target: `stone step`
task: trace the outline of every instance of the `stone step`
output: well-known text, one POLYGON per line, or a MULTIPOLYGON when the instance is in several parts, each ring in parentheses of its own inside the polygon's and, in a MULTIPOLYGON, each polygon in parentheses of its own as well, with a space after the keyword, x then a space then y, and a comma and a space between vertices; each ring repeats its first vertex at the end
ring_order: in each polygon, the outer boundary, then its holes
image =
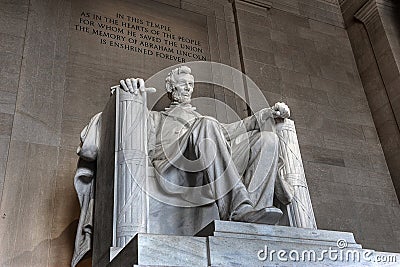
POLYGON ((188 266, 201 266, 203 267, 208 265, 207 248, 207 242, 205 237, 178 236, 149 234, 141 234, 139 233, 118 253, 108 266, 111 267, 134 266, 188 266))
POLYGON ((260 224, 237 222, 215 220, 200 231, 195 235, 204 237, 209 236, 215 236, 236 238, 255 239, 288 242, 317 244, 329 246, 336 246, 338 240, 345 240, 348 247, 357 248, 362 248, 361 244, 357 244, 352 233, 348 232, 331 231, 280 226, 276 226, 260 224))
POLYGON ((121 251, 108 266, 114 267, 119 266, 163 267, 184 266, 325 266, 400 266, 400 254, 374 251, 375 250, 362 249, 361 245, 357 244, 352 233, 333 231, 295 228, 291 227, 266 225, 224 221, 214 221, 199 232, 196 237, 188 236, 145 234, 137 234, 121 251))

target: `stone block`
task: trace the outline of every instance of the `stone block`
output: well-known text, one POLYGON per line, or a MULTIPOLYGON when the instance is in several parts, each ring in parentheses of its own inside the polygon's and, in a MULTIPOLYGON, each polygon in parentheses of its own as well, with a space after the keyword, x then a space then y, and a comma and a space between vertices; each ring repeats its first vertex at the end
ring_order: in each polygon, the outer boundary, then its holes
POLYGON ((327 79, 330 79, 335 81, 344 82, 348 82, 348 78, 345 69, 344 71, 341 65, 331 63, 329 64, 321 65, 321 72, 323 77, 327 79))
MULTIPOLYGON (((400 92, 398 92, 398 88, 400 88, 400 74, 399 72, 399 76, 390 83, 386 85, 386 89, 389 96, 390 95, 391 98, 398 98, 400 96, 400 92)), ((397 109, 396 111, 398 111, 397 109)))
POLYGON ((18 90, 19 74, 20 73, 12 73, 14 74, 8 73, 0 73, 0 91, 13 93, 16 94, 18 90))
MULTIPOLYGON (((231 43, 227 40, 230 39, 236 39, 236 36, 228 36, 232 34, 232 28, 228 29, 230 27, 232 27, 232 24, 222 20, 211 20, 213 21, 209 24, 215 23, 215 29, 218 34, 215 36, 211 36, 208 38, 215 38, 217 43, 216 45, 220 49, 217 49, 219 53, 220 59, 218 62, 220 62, 224 64, 230 65, 233 58, 235 54, 234 55, 235 52, 238 57, 238 50, 237 41, 231 43)), ((208 29, 209 28, 213 27, 210 25, 208 25, 208 29)))
POLYGON ((324 148, 316 147, 317 146, 300 145, 300 146, 302 153, 303 160, 321 164, 324 164, 344 167, 345 166, 345 162, 343 154, 343 152, 338 150, 324 148))
MULTIPOLYGON (((100 112, 107 102, 109 98, 109 86, 104 86, 102 90, 98 90, 96 85, 89 79, 84 82, 74 79, 70 78, 67 82, 67 88, 65 92, 64 102, 65 108, 63 115, 72 118, 86 118, 100 112), (83 86, 86 90, 80 90, 83 86), (92 99, 88 103, 87 99, 92 99)), ((109 84, 113 81, 109 81, 107 83, 109 84)), ((118 82, 118 78, 114 83, 118 82)))
POLYGON ((345 166, 348 167, 356 169, 360 169, 373 170, 373 166, 370 158, 369 155, 365 154, 355 153, 344 152, 343 155, 345 163, 345 166))
POLYGON ((302 73, 297 72, 284 69, 280 69, 281 74, 283 82, 295 84, 305 87, 311 87, 311 85, 309 75, 302 73))
POLYGON ((345 152, 354 153, 361 153, 367 155, 374 153, 378 153, 380 148, 380 144, 370 144, 362 140, 355 139, 351 140, 346 140, 340 139, 337 135, 327 133, 329 134, 324 134, 324 141, 325 147, 329 149, 333 149, 345 152))
POLYGON ((257 82, 273 80, 277 81, 281 80, 281 75, 279 69, 274 66, 266 64, 263 62, 259 62, 247 59, 245 59, 244 64, 245 62, 246 74, 250 76, 249 77, 253 79, 258 86, 263 87, 263 86, 257 83, 257 82))
POLYGON ((14 114, 15 110, 16 94, 14 93, 9 92, 5 91, 0 91, 0 113, 13 114, 14 114))
POLYGON ((182 0, 181 3, 181 7, 182 9, 205 15, 219 19, 223 20, 227 19, 227 21, 233 22, 233 18, 229 15, 225 14, 226 11, 232 13, 232 11, 229 3, 225 2, 209 0, 204 1, 186 0, 182 0))
POLYGON ((245 239, 266 240, 299 243, 308 242, 310 245, 313 241, 318 242, 325 243, 325 245, 335 245, 338 239, 343 238, 348 241, 348 243, 354 247, 360 248, 361 246, 357 244, 352 233, 338 232, 301 228, 282 226, 278 226, 249 223, 215 220, 205 227, 195 235, 205 237, 209 236, 222 237, 235 237, 236 234, 238 239, 245 239))
POLYGON ((11 136, 12 126, 13 128, 13 122, 14 116, 11 114, 4 113, 0 113, 0 135, 7 136, 11 136))
POLYGON ((349 168, 336 166, 331 166, 332 180, 330 181, 341 184, 340 183, 344 184, 361 186, 366 183, 366 182, 369 178, 368 173, 367 171, 359 170, 354 170, 349 168))
POLYGON ((237 11, 237 15, 238 21, 242 24, 253 25, 256 27, 269 27, 271 23, 271 19, 268 15, 268 11, 265 9, 258 7, 253 6, 246 4, 241 4, 238 0, 237 11))
POLYGON ((324 142, 324 138, 323 134, 317 131, 309 131, 309 129, 300 127, 296 127, 297 135, 298 139, 300 144, 305 145, 314 145, 320 147, 324 147, 325 143, 324 142))
MULTIPOLYGON (((385 157, 383 155, 379 154, 377 155, 370 155, 371 160, 374 172, 381 173, 389 174, 389 171, 387 166, 385 157)), ((400 160, 400 158, 397 159, 400 160)))
POLYGON ((19 19, 26 20, 28 14, 28 10, 29 2, 24 0, 22 1, 14 1, 10 0, 12 1, 2 1, 0 4, 2 17, 8 17, 6 18, 13 17, 19 19))
POLYGON ((354 234, 355 238, 359 243, 364 245, 362 242, 359 227, 360 221, 355 221, 353 218, 355 213, 357 213, 357 209, 353 203, 353 201, 346 198, 339 201, 334 202, 329 198, 323 195, 318 195, 320 199, 320 202, 313 201, 313 206, 316 219, 319 228, 324 229, 328 229, 338 231, 350 231, 354 234), (336 216, 332 216, 332 214, 337 214, 336 216))
POLYGON ((274 55, 273 53, 260 50, 244 46, 243 49, 243 57, 250 60, 259 62, 264 64, 275 65, 274 55))
POLYGON ((8 157, 10 138, 11 137, 0 137, 0 199, 2 198, 4 182, 8 157))
POLYGON ((67 35, 65 35, 62 27, 69 27, 65 20, 69 15, 68 3, 64 2, 57 2, 51 7, 55 9, 63 10, 63 15, 56 19, 56 22, 51 21, 52 17, 46 15, 50 7, 43 3, 36 3, 32 7, 36 12, 30 13, 29 18, 30 23, 26 35, 27 41, 25 42, 24 59, 21 71, 21 76, 19 84, 18 101, 16 108, 19 111, 15 117, 15 121, 14 125, 16 134, 13 138, 19 140, 44 144, 59 145, 59 140, 60 124, 62 112, 62 106, 65 76, 67 52, 68 52, 67 35), (53 53, 48 53, 48 51, 53 51, 53 53), (46 25, 41 24, 47 22, 46 25))
POLYGON ((0 73, 5 74, 9 73, 10 74, 20 73, 21 61, 21 56, 15 53, 7 52, 0 52, 0 57, 2 62, 3 62, 2 66, 0 66, 0 73))
POLYGON ((227 34, 227 40, 228 44, 232 44, 228 46, 228 50, 230 55, 230 58, 229 58, 231 66, 237 69, 240 69, 240 61, 239 50, 237 45, 237 40, 236 31, 234 23, 228 23, 226 24, 227 34))
POLYGON ((362 128, 365 140, 369 143, 380 143, 376 128, 375 127, 367 126, 363 125, 362 128))
POLYGON ((71 149, 76 149, 80 142, 80 134, 84 127, 89 123, 90 119, 90 115, 94 115, 95 114, 90 114, 87 118, 83 120, 76 118, 72 118, 64 116, 63 119, 61 132, 62 130, 61 139, 61 147, 71 149))
POLYGON ((317 114, 318 110, 317 109, 317 105, 313 103, 288 97, 284 99, 286 104, 291 108, 291 115, 292 119, 296 122, 296 127, 301 127, 311 129, 315 129, 319 128, 322 123, 324 118, 320 116, 314 117, 316 116, 309 116, 309 114, 317 114))
POLYGON ((389 191, 393 191, 393 185, 391 177, 387 174, 374 172, 372 171, 368 171, 368 176, 369 176, 368 180, 371 186, 383 187, 381 188, 389 191))
POLYGON ((281 88, 282 86, 282 92, 283 96, 301 100, 302 99, 306 99, 311 102, 314 103, 324 105, 329 105, 328 97, 325 91, 320 90, 309 87, 305 87, 293 84, 287 83, 282 83, 281 88))
POLYGON ((385 84, 389 84, 399 77, 399 71, 398 71, 396 62, 393 56, 393 54, 391 50, 387 51, 385 51, 378 59, 377 57, 377 62, 379 66, 380 73, 382 77, 382 78, 385 82, 385 84))
POLYGON ((350 140, 365 140, 362 128, 360 125, 356 124, 349 123, 343 122, 331 121, 332 125, 334 125, 335 129, 335 133, 336 133, 339 139, 350 140))
MULTIPOLYGON (((332 170, 334 166, 306 161, 303 162, 304 166, 308 185, 314 188, 317 188, 318 186, 317 184, 321 183, 321 181, 335 181, 333 175, 333 170, 332 170)), ((309 189, 310 193, 315 192, 317 192, 316 191, 309 189)), ((341 167, 336 167, 339 168, 343 168, 341 167)))
MULTIPOLYGON (((391 223, 389 220, 383 221, 380 219, 387 216, 391 211, 391 207, 384 206, 380 205, 372 205, 368 203, 356 203, 357 210, 356 214, 360 219, 363 222, 360 226, 360 231, 365 239, 381 242, 392 238, 392 234, 391 223)), ((362 244, 367 248, 372 246, 370 244, 366 244, 362 244)))
POLYGON ((339 30, 338 30, 336 26, 330 25, 330 24, 315 20, 309 20, 310 29, 311 29, 314 31, 335 36, 345 36, 346 34, 345 30, 343 28, 339 30))
POLYGON ((207 266, 207 247, 206 238, 202 237, 175 236, 144 234, 137 234, 115 258, 111 262, 108 266, 112 267, 117 266, 147 265, 152 266, 207 266))
POLYGON ((310 40, 294 35, 289 35, 288 38, 288 44, 294 46, 303 50, 314 51, 316 50, 314 41, 310 40))
POLYGON ((271 28, 270 32, 271 34, 271 38, 274 42, 286 44, 289 44, 288 39, 288 34, 287 34, 284 32, 276 30, 272 30, 271 28))
POLYGON ((165 4, 170 5, 175 7, 180 8, 181 2, 181 0, 155 0, 155 1, 165 4))
POLYGON ((278 53, 274 53, 274 56, 275 64, 278 68, 283 69, 293 70, 293 62, 290 56, 283 54, 278 53))
POLYGON ((273 5, 273 8, 276 9, 294 14, 299 15, 300 15, 299 10, 298 4, 298 0, 287 0, 275 1, 276 0, 272 1, 273 5))
POLYGON ((323 1, 299 1, 299 10, 300 14, 306 16, 311 19, 317 21, 322 22, 329 25, 333 25, 337 26, 342 27, 344 26, 343 19, 342 15, 338 6, 339 5, 332 5, 323 1))
MULTIPOLYGON (((60 143, 60 130, 57 124, 56 125, 52 125, 48 122, 34 116, 23 113, 17 111, 14 116, 14 120, 13 127, 14 133, 11 139, 16 140, 30 142, 38 144, 58 146, 60 143)), ((52 107, 60 113, 58 107, 52 107)), ((51 116, 54 114, 45 114, 51 116)))
POLYGON ((28 15, 28 4, 6 3, 2 2, 0 5, 0 33, 3 33, 13 35, 20 37, 24 37, 26 28, 26 24, 28 15))
POLYGON ((241 42, 242 45, 245 46, 260 50, 269 52, 271 47, 272 47, 272 42, 270 32, 268 28, 260 27, 255 28, 254 26, 245 24, 239 24, 239 27, 241 42))
POLYGON ((285 32, 290 33, 296 34, 296 30, 300 27, 305 28, 309 28, 310 26, 309 21, 306 17, 298 16, 292 13, 273 8, 273 9, 270 10, 272 25, 271 23, 271 28, 277 30, 285 32))
POLYGON ((312 47, 309 47, 310 51, 308 51, 296 54, 292 56, 294 69, 295 71, 311 75, 320 76, 321 76, 321 70, 320 65, 322 65, 322 61, 321 60, 320 55, 316 54, 312 47))
POLYGON ((0 49, 2 52, 6 52, 13 53, 18 55, 22 55, 24 42, 24 38, 15 36, 10 34, 0 33, 0 49))
POLYGON ((32 144, 24 142, 15 141, 11 141, 10 145, 6 176, 3 193, 1 207, 1 213, 7 215, 2 221, 2 225, 0 232, 3 241, 0 245, 0 265, 21 266, 25 265, 38 266, 47 265, 48 256, 38 257, 38 255, 47 255, 50 245, 49 238, 52 226, 53 203, 54 191, 56 180, 56 174, 58 153, 57 148, 53 146, 32 144), (30 251, 22 256, 20 251, 30 251), (11 243, 18 244, 14 246, 10 246, 11 243), (39 225, 47 227, 38 227, 39 225))

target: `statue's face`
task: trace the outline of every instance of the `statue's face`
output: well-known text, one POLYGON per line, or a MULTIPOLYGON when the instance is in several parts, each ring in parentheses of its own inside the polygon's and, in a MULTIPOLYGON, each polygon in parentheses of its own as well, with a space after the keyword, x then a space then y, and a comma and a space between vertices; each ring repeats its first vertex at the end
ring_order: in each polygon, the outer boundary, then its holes
POLYGON ((191 96, 193 91, 194 85, 194 78, 191 74, 182 73, 177 75, 176 74, 175 79, 176 81, 174 85, 174 89, 172 93, 173 100, 178 102, 181 103, 189 103, 191 100, 191 96))

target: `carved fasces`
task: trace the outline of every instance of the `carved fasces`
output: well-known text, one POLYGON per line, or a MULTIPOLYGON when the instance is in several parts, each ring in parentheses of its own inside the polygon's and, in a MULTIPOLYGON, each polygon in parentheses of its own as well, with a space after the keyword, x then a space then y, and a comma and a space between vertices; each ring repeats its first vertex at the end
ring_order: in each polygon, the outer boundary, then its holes
POLYGON ((291 203, 287 205, 288 214, 290 225, 294 227, 317 229, 316 223, 310 197, 307 184, 296 132, 294 122, 289 119, 284 119, 284 121, 277 123, 277 134, 279 138, 279 155, 283 162, 283 166, 279 169, 279 173, 293 188, 293 198, 291 203))
POLYGON ((135 234, 140 232, 144 233, 147 232, 147 226, 148 208, 145 191, 147 172, 147 118, 148 114, 146 96, 147 92, 155 92, 155 88, 145 88, 143 79, 131 79, 121 80, 120 85, 112 88, 112 92, 116 93, 116 98, 117 104, 116 111, 116 164, 114 202, 114 247, 124 247, 135 234))

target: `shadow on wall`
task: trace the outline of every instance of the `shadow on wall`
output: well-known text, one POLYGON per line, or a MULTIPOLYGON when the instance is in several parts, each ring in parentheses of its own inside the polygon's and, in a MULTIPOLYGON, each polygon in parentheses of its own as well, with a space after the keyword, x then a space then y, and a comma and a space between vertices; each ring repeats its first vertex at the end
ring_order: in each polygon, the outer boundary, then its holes
MULTIPOLYGON (((65 253, 62 253, 61 251, 66 249, 72 252, 73 250, 75 236, 78 223, 78 220, 75 220, 69 224, 59 236, 53 239, 48 239, 44 240, 37 245, 33 250, 23 252, 10 259, 3 262, 4 266, 27 266, 27 262, 31 266, 41 266, 43 263, 43 258, 39 255, 48 255, 48 251, 49 247, 55 251, 52 256, 52 259, 48 262, 48 266, 70 266, 72 254, 66 258, 65 253), (57 252, 57 251, 60 251, 59 256, 57 252)), ((80 267, 86 267, 91 266, 91 259, 83 260, 82 264, 78 265, 80 267)))
MULTIPOLYGON (((392 2, 394 2, 395 7, 396 11, 396 15, 397 15, 395 19, 397 27, 396 28, 398 32, 397 35, 400 40, 400 2, 396 0, 397 1, 393 0, 392 2)), ((400 200, 400 195, 399 198, 400 200)))

